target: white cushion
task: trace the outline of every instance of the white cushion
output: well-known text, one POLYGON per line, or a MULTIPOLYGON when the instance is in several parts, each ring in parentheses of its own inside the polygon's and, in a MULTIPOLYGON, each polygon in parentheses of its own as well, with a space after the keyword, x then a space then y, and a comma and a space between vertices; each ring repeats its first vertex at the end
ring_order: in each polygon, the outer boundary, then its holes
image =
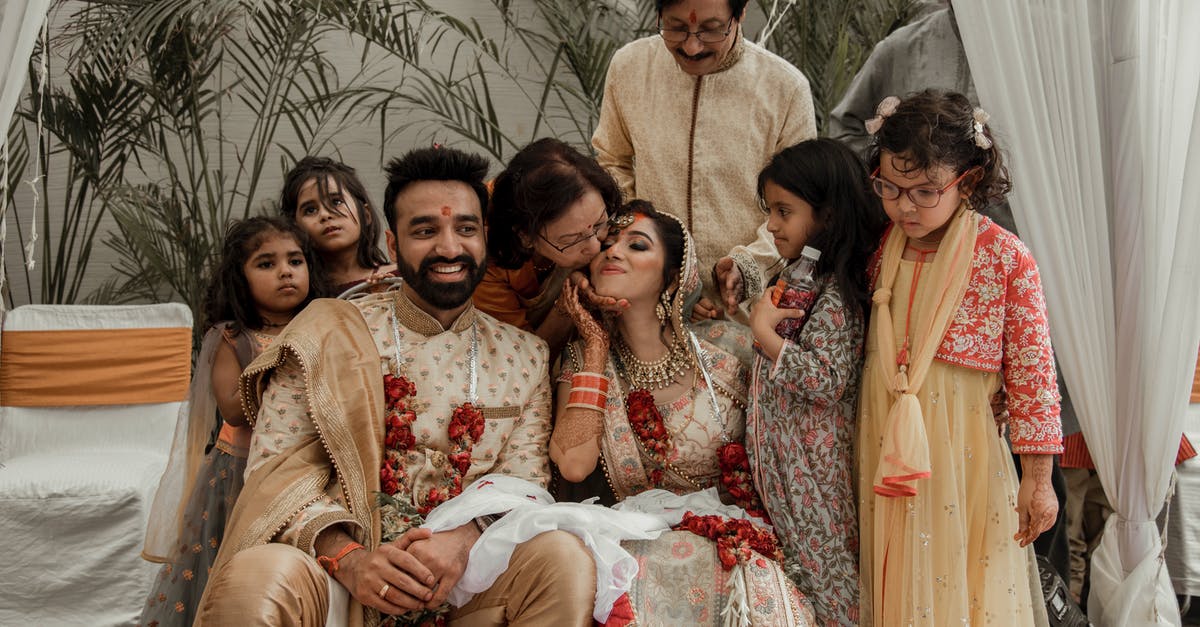
POLYGON ((0 561, 0 624, 91 625, 132 624, 140 613, 147 590, 146 586, 159 566, 139 558, 151 495, 165 462, 165 455, 140 451, 115 449, 56 455, 24 456, 6 461, 0 472, 0 540, 5 558, 0 561))

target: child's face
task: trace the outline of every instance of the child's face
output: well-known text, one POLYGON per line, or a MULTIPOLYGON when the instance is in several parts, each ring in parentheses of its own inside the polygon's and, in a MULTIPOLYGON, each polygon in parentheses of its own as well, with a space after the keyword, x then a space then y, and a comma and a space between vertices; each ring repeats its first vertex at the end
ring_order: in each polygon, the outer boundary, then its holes
POLYGON ((774 238, 774 243, 780 255, 787 259, 799 258, 804 247, 812 235, 816 233, 818 227, 814 209, 808 202, 772 181, 767 180, 763 188, 763 198, 767 211, 767 228, 774 238))
POLYGON ((250 254, 242 269, 249 287, 254 306, 264 319, 276 321, 289 318, 307 297, 309 290, 309 276, 307 263, 300 245, 292 236, 281 233, 272 233, 250 254))
POLYGON ((910 199, 910 192, 917 196, 917 191, 934 194, 959 178, 951 168, 939 165, 929 169, 907 171, 908 163, 904 158, 884 150, 881 156, 878 177, 902 190, 896 199, 889 200, 883 197, 882 205, 889 218, 910 238, 932 243, 939 242, 963 197, 962 183, 951 185, 942 192, 936 204, 930 207, 920 207, 910 199))
POLYGON ((300 189, 295 216, 296 223, 305 231, 316 250, 323 255, 356 250, 361 233, 361 227, 358 220, 360 208, 352 196, 344 193, 336 180, 332 177, 327 177, 326 183, 329 196, 328 203, 322 201, 316 178, 306 182, 300 189))

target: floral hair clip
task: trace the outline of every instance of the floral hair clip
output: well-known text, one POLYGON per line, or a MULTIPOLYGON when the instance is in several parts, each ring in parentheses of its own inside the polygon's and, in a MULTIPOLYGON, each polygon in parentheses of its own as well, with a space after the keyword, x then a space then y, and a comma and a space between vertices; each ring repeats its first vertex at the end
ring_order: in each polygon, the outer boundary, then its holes
POLYGON ((879 131, 885 119, 889 117, 893 114, 900 103, 900 99, 895 96, 888 96, 879 103, 876 109, 876 117, 870 119, 865 122, 865 127, 869 134, 874 135, 879 131))
POLYGON ((986 150, 991 148, 993 144, 992 140, 986 136, 984 131, 985 125, 990 119, 990 115, 980 107, 975 107, 973 113, 973 118, 974 142, 980 148, 986 150))

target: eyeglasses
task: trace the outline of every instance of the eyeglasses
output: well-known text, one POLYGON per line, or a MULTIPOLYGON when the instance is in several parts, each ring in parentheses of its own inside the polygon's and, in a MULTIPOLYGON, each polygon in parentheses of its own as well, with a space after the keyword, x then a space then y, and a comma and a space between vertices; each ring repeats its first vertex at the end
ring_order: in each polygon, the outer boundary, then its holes
POLYGON ((695 31, 690 31, 686 29, 674 29, 662 28, 661 18, 659 22, 659 30, 660 34, 665 41, 672 43, 682 43, 687 41, 690 36, 694 35, 700 42, 709 44, 722 42, 728 37, 732 30, 732 26, 735 19, 731 17, 725 29, 710 29, 695 31))
POLYGON ((604 239, 607 235, 611 224, 609 215, 606 211, 602 220, 593 226, 590 231, 583 234, 571 242, 561 246, 555 244, 539 232, 538 236, 550 246, 560 253, 564 253, 568 250, 593 238, 604 239))
POLYGON ((923 208, 931 208, 937 205, 944 193, 964 179, 974 168, 968 169, 948 184, 940 189, 935 189, 927 187, 901 187, 883 178, 878 177, 880 169, 877 167, 870 176, 873 190, 881 199, 890 201, 897 200, 903 192, 915 206, 923 208))

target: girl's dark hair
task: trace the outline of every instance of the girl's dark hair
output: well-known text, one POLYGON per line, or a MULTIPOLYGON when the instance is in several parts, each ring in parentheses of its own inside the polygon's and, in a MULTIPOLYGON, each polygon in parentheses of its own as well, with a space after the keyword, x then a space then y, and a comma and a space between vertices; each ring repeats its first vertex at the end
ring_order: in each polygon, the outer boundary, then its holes
POLYGON ((616 213, 621 204, 621 192, 612 176, 594 160, 557 139, 545 138, 531 143, 516 154, 495 181, 487 217, 488 231, 488 253, 492 262, 505 269, 518 269, 532 257, 532 248, 523 244, 521 236, 532 240, 545 225, 559 217, 588 191, 593 189, 599 193, 610 216, 616 213))
POLYGON ((391 262, 379 247, 380 225, 366 190, 353 168, 343 163, 324 157, 305 156, 286 175, 279 202, 280 213, 291 222, 295 222, 301 188, 310 180, 316 181, 319 198, 332 211, 337 211, 330 201, 329 178, 336 182, 342 193, 350 196, 358 207, 358 216, 353 216, 361 226, 356 255, 356 262, 363 268, 374 268, 391 262))
POLYGON ((903 164, 905 173, 927 171, 938 166, 949 167, 957 177, 971 168, 979 168, 980 176, 967 178, 974 185, 968 200, 976 207, 982 207, 1002 201, 1013 187, 991 128, 983 124, 983 133, 992 143, 986 150, 976 144, 974 105, 961 93, 929 89, 909 96, 900 102, 893 113, 884 120, 871 145, 869 164, 872 169, 879 167, 881 151, 887 151, 899 157, 903 164))
POLYGON ((295 224, 279 217, 258 216, 230 223, 226 231, 219 258, 209 282, 204 304, 205 329, 223 321, 232 321, 232 331, 238 331, 262 328, 263 321, 254 304, 243 268, 250 256, 269 238, 276 235, 284 235, 292 238, 299 244, 308 266, 309 282, 308 296, 297 309, 301 309, 314 299, 327 296, 330 291, 327 279, 319 265, 315 263, 315 255, 305 233, 295 224))
POLYGON ((676 278, 681 278, 680 274, 684 261, 685 238, 682 224, 676 219, 659 211, 648 201, 636 199, 629 202, 620 208, 617 215, 634 214, 640 214, 650 219, 656 226, 664 253, 664 262, 662 279, 663 291, 667 289, 676 278))
POLYGON ((802 142, 775 155, 759 175, 757 185, 758 197, 763 200, 765 186, 769 181, 797 196, 812 206, 817 228, 806 244, 822 251, 816 270, 818 276, 833 275, 847 304, 863 315, 870 310, 866 275, 868 260, 877 246, 886 221, 877 197, 868 188, 867 172, 860 158, 849 148, 837 140, 821 138, 802 142))

